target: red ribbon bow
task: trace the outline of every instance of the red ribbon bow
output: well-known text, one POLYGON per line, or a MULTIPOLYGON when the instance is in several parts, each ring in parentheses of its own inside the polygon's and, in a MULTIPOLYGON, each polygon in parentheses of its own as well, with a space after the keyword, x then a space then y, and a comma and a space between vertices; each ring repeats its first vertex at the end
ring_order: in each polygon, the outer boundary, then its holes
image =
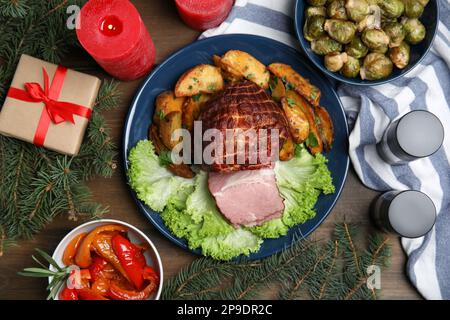
POLYGON ((63 122, 69 122, 75 125, 74 114, 89 119, 93 110, 86 107, 70 102, 58 101, 59 96, 62 88, 67 71, 67 69, 61 66, 58 66, 50 86, 49 85, 49 77, 47 71, 43 68, 44 89, 39 83, 24 83, 25 90, 11 87, 8 92, 8 97, 28 102, 40 103, 44 103, 45 107, 42 113, 34 138, 34 144, 38 146, 43 146, 47 132, 51 122, 57 125, 63 122))

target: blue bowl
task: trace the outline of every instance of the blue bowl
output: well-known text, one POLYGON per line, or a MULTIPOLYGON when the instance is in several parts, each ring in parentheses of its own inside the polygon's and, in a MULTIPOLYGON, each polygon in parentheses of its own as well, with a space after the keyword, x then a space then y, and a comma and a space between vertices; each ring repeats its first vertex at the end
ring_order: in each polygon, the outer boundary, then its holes
MULTIPOLYGON (((331 172, 336 192, 330 195, 321 195, 315 207, 317 213, 314 218, 301 225, 291 228, 287 235, 276 239, 266 239, 258 252, 250 255, 249 259, 259 259, 274 254, 291 245, 293 241, 300 239, 308 235, 317 228, 330 213, 341 193, 346 179, 349 164, 348 149, 348 132, 346 118, 340 101, 328 79, 321 74, 318 70, 308 64, 304 56, 294 49, 276 41, 270 39, 257 36, 232 34, 214 37, 198 41, 191 44, 175 53, 153 71, 137 92, 126 119, 123 135, 123 146, 122 153, 125 170, 129 168, 128 157, 130 150, 141 140, 147 139, 148 131, 154 111, 154 103, 157 96, 165 90, 172 90, 178 79, 185 71, 196 65, 204 63, 212 63, 211 58, 213 54, 221 55, 232 49, 237 49, 248 52, 267 65, 274 62, 282 62, 290 65, 308 79, 322 91, 321 105, 325 106, 334 122, 335 132, 335 141, 332 150, 324 155, 329 159, 328 166, 331 172)), ((174 243, 189 251, 186 241, 173 235, 165 225, 160 215, 136 198, 135 192, 131 192, 140 210, 161 233, 174 243)), ((195 253, 201 254, 201 250, 190 250, 195 253)))
POLYGON ((303 50, 310 60, 314 63, 316 67, 329 76, 337 80, 348 84, 364 86, 372 86, 384 84, 395 80, 405 75, 421 62, 431 48, 438 29, 439 15, 439 9, 438 0, 431 0, 426 7, 422 16, 420 19, 427 31, 425 40, 417 45, 411 46, 411 57, 409 65, 403 70, 394 67, 393 73, 388 77, 383 79, 370 81, 371 80, 362 80, 359 76, 355 78, 348 78, 343 76, 339 73, 335 73, 328 70, 324 65, 324 57, 316 54, 311 49, 310 42, 305 39, 303 33, 303 28, 305 19, 304 12, 306 5, 305 0, 297 0, 295 11, 295 27, 297 35, 303 50))

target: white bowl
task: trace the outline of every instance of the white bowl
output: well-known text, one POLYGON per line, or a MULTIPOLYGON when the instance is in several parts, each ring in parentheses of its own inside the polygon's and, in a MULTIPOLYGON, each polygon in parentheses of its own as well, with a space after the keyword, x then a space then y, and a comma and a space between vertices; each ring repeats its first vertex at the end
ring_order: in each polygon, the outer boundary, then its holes
MULTIPOLYGON (((89 232, 100 226, 108 224, 115 224, 125 226, 128 230, 128 234, 129 240, 133 243, 148 243, 149 249, 144 254, 147 264, 153 268, 158 275, 160 280, 158 288, 147 300, 159 300, 163 285, 163 270, 160 256, 155 246, 149 238, 141 231, 135 227, 125 222, 111 219, 101 219, 99 220, 91 221, 83 224, 75 228, 64 237, 58 245, 54 252, 52 257, 60 266, 64 266, 62 259, 64 251, 67 246, 72 239, 79 234, 89 232)), ((54 299, 59 300, 59 291, 58 294, 54 299)), ((51 265, 50 270, 56 271, 51 265)), ((53 278, 49 277, 49 283, 53 278)))

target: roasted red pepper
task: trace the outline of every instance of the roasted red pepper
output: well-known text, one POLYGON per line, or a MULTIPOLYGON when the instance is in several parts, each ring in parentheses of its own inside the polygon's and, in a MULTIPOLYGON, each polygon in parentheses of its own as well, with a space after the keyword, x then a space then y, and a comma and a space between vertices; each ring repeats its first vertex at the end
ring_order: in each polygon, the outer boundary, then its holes
POLYGON ((83 269, 79 270, 72 270, 69 276, 68 282, 69 281, 73 288, 77 289, 89 287, 89 281, 91 278, 90 271, 87 269, 83 269))
POLYGON ((60 292, 59 297, 59 299, 62 300, 79 300, 78 295, 75 289, 70 289, 67 287, 66 287, 60 292))
POLYGON ((99 293, 89 288, 83 288, 81 289, 76 289, 76 291, 80 300, 110 300, 108 299, 99 293))
POLYGON ((118 282, 114 281, 111 282, 108 293, 111 298, 117 300, 143 300, 148 299, 158 285, 159 283, 159 278, 153 268, 146 266, 143 270, 143 276, 144 280, 149 281, 148 285, 144 289, 140 291, 128 290, 120 286, 118 282))
POLYGON ((103 271, 108 264, 108 263, 105 259, 101 258, 103 257, 95 256, 92 261, 92 263, 89 269, 92 280, 95 281, 101 276, 103 271))
POLYGON ((127 239, 119 234, 120 235, 115 235, 112 239, 112 246, 114 251, 116 255, 119 259, 121 265, 127 274, 136 289, 140 290, 143 286, 144 280, 143 273, 146 266, 146 261, 141 249, 132 243, 127 239))

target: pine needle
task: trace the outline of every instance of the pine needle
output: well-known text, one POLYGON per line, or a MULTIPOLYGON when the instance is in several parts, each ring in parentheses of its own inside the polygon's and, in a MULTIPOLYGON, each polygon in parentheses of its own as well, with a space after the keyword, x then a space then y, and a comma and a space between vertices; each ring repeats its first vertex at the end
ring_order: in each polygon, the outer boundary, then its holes
MULTIPOLYGON (((69 219, 88 218, 96 218, 107 212, 107 208, 92 201, 90 191, 83 183, 96 176, 110 177, 115 172, 117 150, 109 134, 109 127, 100 112, 114 108, 119 104, 120 94, 115 81, 105 81, 101 86, 90 123, 79 154, 75 157, 66 156, 14 139, 0 136, 0 213, 0 257, 4 254, 6 249, 14 245, 18 240, 31 237, 42 230, 57 214, 66 214, 69 219)), ((66 8, 73 4, 81 5, 86 1, 76 0, 0 0, 0 76, 0 105, 2 105, 15 71, 20 55, 24 53, 58 64, 62 57, 77 43, 74 31, 68 30, 66 24, 67 17, 66 8)))
POLYGON ((313 299, 377 299, 379 293, 375 290, 370 290, 366 284, 368 279, 367 267, 371 265, 387 266, 389 258, 389 246, 387 238, 379 234, 370 235, 368 247, 362 250, 355 245, 355 237, 359 230, 356 226, 344 222, 336 225, 333 237, 330 241, 321 241, 301 240, 295 241, 290 248, 286 249, 281 253, 259 261, 221 262, 206 258, 202 258, 195 261, 190 265, 182 269, 178 275, 167 282, 163 289, 162 298, 167 300, 178 299, 214 299, 237 300, 261 298, 265 288, 270 288, 278 292, 278 298, 288 300, 309 297, 313 299), (361 271, 361 275, 348 275, 356 269, 355 261, 358 261, 358 267, 361 271))

